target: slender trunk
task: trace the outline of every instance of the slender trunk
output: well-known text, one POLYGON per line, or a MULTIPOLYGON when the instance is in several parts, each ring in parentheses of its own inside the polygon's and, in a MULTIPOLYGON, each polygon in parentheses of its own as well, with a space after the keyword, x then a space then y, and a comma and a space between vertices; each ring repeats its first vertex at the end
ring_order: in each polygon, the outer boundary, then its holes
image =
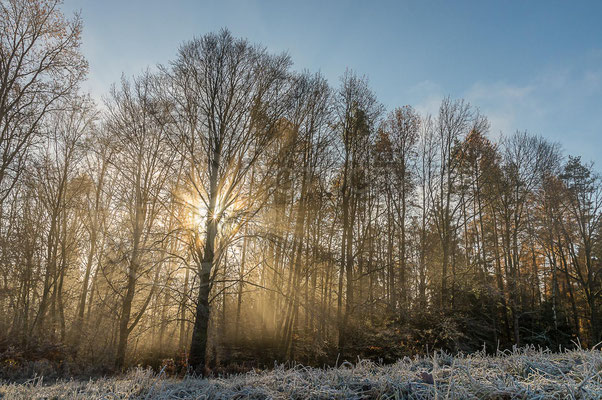
POLYGON ((129 338, 129 323, 131 315, 132 302, 134 297, 136 284, 136 276, 138 269, 137 253, 132 254, 132 260, 128 269, 128 276, 126 289, 126 293, 124 297, 119 322, 119 328, 117 349, 115 361, 115 366, 119 369, 123 368, 125 362, 125 358, 128 336, 129 338))
POLYGON ((207 341, 208 341, 208 331, 210 312, 209 305, 210 283, 210 276, 214 261, 215 244, 215 240, 217 232, 217 223, 210 218, 206 238, 206 242, 203 257, 200 266, 200 282, 199 293, 196 308, 195 319, 193 327, 188 363, 195 373, 205 374, 207 341))
POLYGON ((199 253, 201 249, 195 249, 196 258, 201 260, 199 265, 200 285, 191 340, 188 363, 189 367, 197 373, 205 374, 207 342, 210 312, 209 303, 209 296, 211 288, 211 272, 214 265, 215 251, 215 243, 220 215, 215 215, 218 197, 218 170, 220 163, 220 153, 218 149, 213 153, 213 159, 210 165, 211 171, 210 177, 209 204, 206 225, 206 237, 202 259, 199 253))
POLYGON ((179 320, 179 348, 181 351, 185 349, 186 345, 185 343, 186 339, 186 310, 188 295, 188 290, 190 269, 186 267, 185 274, 184 284, 183 291, 183 295, 179 306, 180 310, 179 320))

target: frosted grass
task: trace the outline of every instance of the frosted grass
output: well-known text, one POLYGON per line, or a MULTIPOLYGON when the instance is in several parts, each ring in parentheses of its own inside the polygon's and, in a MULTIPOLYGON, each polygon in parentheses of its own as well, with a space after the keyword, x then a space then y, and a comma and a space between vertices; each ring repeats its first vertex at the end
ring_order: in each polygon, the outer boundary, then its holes
POLYGON ((405 358, 391 365, 379 365, 369 361, 360 361, 354 364, 346 362, 336 368, 312 368, 300 366, 287 367, 280 365, 269 371, 257 371, 226 377, 203 379, 192 377, 174 379, 149 370, 135 369, 123 377, 81 381, 61 381, 47 385, 41 377, 24 384, 0 383, 0 398, 5 399, 217 399, 598 399, 602 398, 602 353, 598 350, 573 350, 556 353, 532 347, 527 347, 499 353, 494 357, 479 353, 455 356, 439 353, 429 357, 405 358))

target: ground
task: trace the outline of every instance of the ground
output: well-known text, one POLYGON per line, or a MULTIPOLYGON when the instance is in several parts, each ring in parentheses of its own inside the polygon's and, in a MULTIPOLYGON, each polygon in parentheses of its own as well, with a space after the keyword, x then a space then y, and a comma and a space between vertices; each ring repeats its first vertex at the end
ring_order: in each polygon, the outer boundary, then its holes
POLYGON ((572 350, 555 353, 531 347, 504 352, 492 357, 481 353, 454 356, 438 353, 430 357, 406 358, 390 365, 380 365, 363 360, 353 364, 346 362, 336 368, 317 369, 298 366, 279 366, 269 371, 258 371, 227 377, 204 379, 193 378, 175 379, 147 370, 137 369, 122 377, 83 381, 64 381, 48 384, 41 378, 22 384, 0 382, 0 398, 5 399, 199 399, 418 399, 450 398, 459 399, 598 399, 602 398, 602 353, 598 350, 572 350))

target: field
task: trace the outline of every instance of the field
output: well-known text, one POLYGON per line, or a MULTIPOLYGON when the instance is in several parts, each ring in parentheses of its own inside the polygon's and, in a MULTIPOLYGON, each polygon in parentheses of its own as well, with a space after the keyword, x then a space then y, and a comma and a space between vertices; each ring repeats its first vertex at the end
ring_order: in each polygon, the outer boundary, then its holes
POLYGON ((440 353, 427 357, 405 358, 392 365, 380 365, 367 361, 360 361, 354 364, 345 362, 337 368, 318 369, 299 366, 278 366, 269 371, 256 371, 234 376, 206 379, 193 378, 175 379, 148 370, 136 369, 122 377, 83 381, 61 381, 47 384, 42 377, 24 384, 0 383, 0 398, 7 399, 231 399, 431 399, 439 398, 470 399, 549 399, 602 399, 602 353, 598 350, 573 350, 556 353, 534 348, 524 348, 500 353, 494 357, 479 353, 454 357, 440 353))

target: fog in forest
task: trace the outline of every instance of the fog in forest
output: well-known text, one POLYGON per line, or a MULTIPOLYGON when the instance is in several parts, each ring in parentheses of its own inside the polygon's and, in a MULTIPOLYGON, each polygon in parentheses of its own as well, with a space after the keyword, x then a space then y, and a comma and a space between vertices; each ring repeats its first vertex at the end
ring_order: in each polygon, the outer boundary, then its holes
POLYGON ((290 361, 318 367, 360 358, 388 363, 441 349, 451 353, 483 351, 489 354, 516 346, 535 345, 555 350, 594 346, 602 340, 602 180, 594 165, 563 151, 559 144, 527 131, 492 133, 486 116, 464 99, 445 97, 431 116, 403 103, 386 110, 372 90, 368 78, 349 69, 332 82, 316 71, 299 71, 288 54, 270 52, 263 45, 234 35, 226 28, 183 40, 172 59, 115 83, 103 100, 94 100, 80 89, 89 67, 81 52, 83 22, 79 15, 62 14, 60 2, 52 0, 0 0, 0 374, 11 377, 29 373, 24 364, 44 360, 41 374, 89 375, 119 372, 138 365, 184 373, 239 372, 290 361))

